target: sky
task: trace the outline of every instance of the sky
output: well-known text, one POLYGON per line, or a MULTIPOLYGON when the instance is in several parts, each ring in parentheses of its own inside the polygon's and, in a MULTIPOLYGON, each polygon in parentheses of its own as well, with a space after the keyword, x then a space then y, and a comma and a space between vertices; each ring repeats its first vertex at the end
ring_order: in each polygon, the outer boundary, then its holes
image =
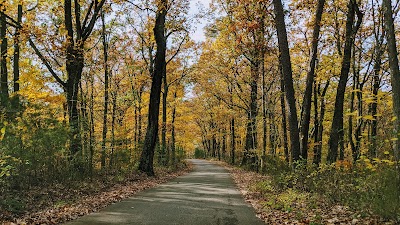
MULTIPOLYGON (((197 42, 206 40, 205 39, 205 37, 203 29, 207 23, 206 19, 199 19, 195 20, 196 24, 193 25, 196 27, 195 33, 191 34, 192 39, 196 41, 197 42)), ((208 8, 210 3, 211 3, 211 0, 190 0, 190 9, 189 13, 192 15, 193 15, 199 12, 198 3, 202 4, 205 9, 207 9, 208 8)))

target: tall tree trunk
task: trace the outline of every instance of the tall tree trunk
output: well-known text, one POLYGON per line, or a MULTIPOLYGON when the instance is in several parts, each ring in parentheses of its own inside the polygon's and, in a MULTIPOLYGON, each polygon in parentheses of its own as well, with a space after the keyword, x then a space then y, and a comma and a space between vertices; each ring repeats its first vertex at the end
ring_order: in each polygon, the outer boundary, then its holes
POLYGON ((104 12, 103 10, 101 14, 102 24, 102 39, 103 45, 104 67, 104 102, 103 119, 102 140, 101 161, 101 169, 104 170, 106 169, 106 151, 107 129, 107 117, 108 113, 109 97, 109 81, 108 56, 108 46, 106 34, 105 17, 104 12))
POLYGON ((278 42, 280 53, 280 63, 282 67, 282 71, 284 82, 285 88, 286 100, 288 104, 289 110, 289 122, 290 136, 292 157, 293 161, 298 161, 300 158, 300 146, 299 133, 297 113, 296 104, 295 94, 293 84, 292 71, 291 62, 288 44, 287 36, 286 27, 284 19, 284 15, 283 6, 281 0, 273 0, 275 15, 275 22, 278 35, 278 42))
MULTIPOLYGON (((13 101, 13 107, 16 112, 19 112, 20 104, 19 92, 20 88, 19 81, 20 67, 19 63, 20 59, 20 30, 21 30, 19 27, 15 28, 14 41, 14 47, 13 68, 13 90, 15 95, 13 101)), ((18 6, 18 11, 17 20, 18 24, 22 24, 22 6, 20 3, 18 6)))
POLYGON ((381 43, 378 38, 376 38, 375 57, 374 67, 373 86, 372 95, 373 93, 373 101, 371 105, 371 115, 373 116, 373 120, 371 122, 371 143, 372 141, 369 151, 369 155, 372 157, 377 157, 377 135, 378 119, 377 115, 378 101, 378 94, 380 83, 380 74, 382 62, 382 56, 383 52, 381 48, 381 43))
POLYGON ((159 112, 162 77, 166 70, 166 39, 164 31, 165 31, 165 20, 167 12, 168 3, 167 0, 161 0, 157 2, 157 12, 155 25, 154 29, 154 33, 157 46, 155 61, 154 72, 153 72, 149 107, 148 120, 148 124, 142 153, 139 165, 139 170, 146 173, 151 176, 154 176, 153 164, 154 152, 158 132, 159 112))
MULTIPOLYGON (((0 48, 0 82, 1 80, 0 87, 0 91, 1 97, 0 95, 1 106, 4 111, 7 107, 9 102, 8 81, 7 59, 8 42, 7 37, 7 26, 6 28, 7 23, 6 22, 5 9, 1 9, 3 10, 3 12, 0 16, 0 39, 1 43, 0 48)), ((3 3, 1 3, 0 5, 1 7, 3 3)))
POLYGON ((236 145, 235 138, 235 119, 232 115, 232 117, 230 121, 230 129, 231 135, 230 139, 231 151, 230 158, 231 156, 231 164, 234 165, 235 163, 235 143, 236 145))
POLYGON ((90 89, 91 87, 90 96, 90 122, 89 141, 89 150, 90 154, 89 159, 90 173, 92 176, 93 172, 93 166, 94 148, 95 143, 94 118, 94 80, 93 75, 90 79, 90 89))
POLYGON ((250 97, 250 107, 248 110, 247 120, 246 133, 246 138, 244 155, 242 161, 242 165, 248 165, 252 170, 256 169, 257 157, 256 153, 257 145, 257 129, 256 125, 257 123, 256 119, 257 115, 257 96, 258 86, 257 81, 258 83, 260 64, 260 60, 256 59, 251 66, 251 79, 250 86, 251 90, 250 97))
POLYGON ((314 139, 314 146, 313 163, 318 166, 320 164, 321 160, 321 152, 319 152, 319 148, 317 148, 321 143, 320 144, 318 139, 319 129, 319 124, 322 123, 322 122, 319 117, 318 108, 318 94, 317 83, 315 79, 314 78, 313 87, 314 95, 313 93, 314 100, 313 98, 314 114, 314 135, 313 133, 314 139))
POLYGON ((393 105, 394 113, 397 119, 395 121, 395 132, 397 136, 397 141, 394 153, 395 161, 399 161, 400 143, 399 139, 400 123, 400 76, 398 54, 396 44, 396 37, 394 27, 394 22, 392 9, 391 0, 383 0, 384 13, 385 19, 385 25, 387 38, 389 57, 389 63, 391 75, 391 80, 393 96, 393 105))
POLYGON ((163 84, 162 103, 162 125, 161 140, 162 138, 161 148, 160 161, 162 165, 166 165, 167 162, 165 161, 166 153, 166 142, 167 122, 167 104, 168 90, 167 75, 168 74, 164 73, 163 78, 163 84))
MULTIPOLYGON (((350 70, 350 66, 352 47, 354 43, 354 37, 361 23, 362 17, 362 13, 357 15, 358 19, 356 27, 354 27, 354 23, 357 4, 354 0, 349 0, 348 7, 346 26, 346 33, 345 44, 342 63, 341 72, 340 78, 337 90, 334 113, 330 135, 329 140, 329 145, 327 161, 328 163, 332 163, 336 161, 338 157, 338 148, 343 152, 344 146, 343 114, 344 96, 349 72, 350 70)), ((343 160, 342 158, 339 159, 343 160)))
MULTIPOLYGON (((176 104, 174 104, 172 112, 171 130, 171 165, 175 165, 176 161, 176 157, 175 146, 176 142, 175 137, 175 127, 176 109, 176 104)), ((175 101, 177 97, 177 92, 175 91, 174 96, 175 101)))
POLYGON ((285 87, 283 78, 281 75, 280 84, 281 93, 280 96, 280 102, 281 106, 282 120, 283 140, 284 152, 285 156, 285 160, 288 162, 290 161, 289 156, 288 139, 287 130, 286 113, 285 94, 285 87))
POLYGON ((316 60, 317 62, 319 36, 321 24, 322 15, 325 2, 325 0, 318 0, 315 19, 314 26, 312 41, 312 47, 311 58, 309 66, 309 69, 306 80, 306 87, 304 95, 302 107, 301 124, 301 157, 306 160, 308 156, 308 136, 311 113, 312 88, 314 83, 316 60))
POLYGON ((112 96, 112 110, 111 133, 111 143, 110 147, 111 147, 110 155, 109 168, 112 169, 114 164, 114 160, 115 144, 115 134, 116 118, 117 100, 117 91, 115 91, 119 88, 115 88, 117 89, 113 91, 112 96))
MULTIPOLYGON (((330 83, 330 80, 328 80, 321 94, 320 91, 320 83, 318 86, 318 93, 321 100, 320 107, 320 112, 318 126, 318 132, 315 141, 317 144, 314 148, 314 156, 313 163, 318 165, 321 163, 322 151, 322 141, 324 128, 323 123, 325 116, 325 107, 326 103, 325 102, 325 96, 330 83)), ((317 114, 317 109, 315 109, 315 110, 317 114)))

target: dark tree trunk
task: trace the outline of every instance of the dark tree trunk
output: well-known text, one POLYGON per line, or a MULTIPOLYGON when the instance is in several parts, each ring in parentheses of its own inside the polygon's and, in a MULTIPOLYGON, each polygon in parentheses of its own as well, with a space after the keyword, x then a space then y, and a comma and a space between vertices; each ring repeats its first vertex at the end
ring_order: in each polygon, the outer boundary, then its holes
MULTIPOLYGON (((175 143, 176 142, 175 137, 175 126, 176 110, 176 106, 175 103, 172 112, 171 130, 171 165, 175 165, 176 161, 175 143)), ((174 98, 175 100, 177 96, 177 92, 175 92, 174 94, 174 98)))
POLYGON ((284 82, 282 77, 280 80, 280 87, 281 91, 280 98, 281 109, 282 117, 282 121, 283 139, 283 143, 284 149, 285 159, 288 163, 290 161, 289 156, 288 139, 287 130, 286 113, 285 94, 285 87, 284 82))
MULTIPOLYGON (((18 93, 20 89, 19 81, 20 67, 19 63, 20 59, 20 29, 18 26, 16 29, 15 27, 14 42, 14 47, 13 68, 13 90, 15 95, 13 101, 13 109, 17 112, 19 112, 20 108, 20 104, 19 93, 18 93)), ((17 20, 18 24, 22 24, 22 6, 20 3, 18 6, 18 11, 17 20)))
POLYGON ((369 155, 372 157, 377 157, 377 135, 378 119, 377 115, 378 99, 378 94, 380 83, 380 74, 382 62, 382 56, 383 52, 381 48, 381 41, 380 43, 378 39, 376 39, 375 58, 374 66, 373 87, 372 91, 373 95, 373 101, 371 105, 371 115, 373 116, 373 120, 371 122, 371 146, 369 150, 369 155))
POLYGON ((102 39, 103 45, 104 67, 104 102, 103 119, 102 140, 101 161, 101 169, 105 171, 106 165, 106 151, 107 129, 107 117, 108 113, 109 97, 109 81, 108 56, 108 46, 106 34, 105 19, 104 12, 101 13, 102 25, 102 39))
POLYGON ((93 166, 94 148, 95 143, 94 120, 94 79, 92 76, 90 79, 90 86, 91 90, 90 97, 90 121, 89 140, 89 148, 90 156, 89 161, 90 173, 92 176, 93 170, 93 166))
POLYGON ((231 135, 230 139, 231 143, 230 142, 231 148, 231 164, 234 165, 235 163, 235 121, 234 117, 232 117, 230 123, 230 127, 231 135))
POLYGON ((322 151, 322 141, 324 128, 323 123, 325 116, 325 104, 326 106, 325 100, 325 96, 330 83, 330 81, 328 80, 321 94, 320 91, 320 83, 318 86, 318 93, 320 97, 321 101, 320 106, 320 111, 318 127, 318 131, 317 136, 315 142, 317 144, 314 148, 314 156, 313 163, 318 165, 321 163, 322 151))
POLYGON ((158 7, 155 24, 154 31, 155 38, 157 45, 157 51, 156 53, 154 71, 152 77, 152 83, 151 88, 149 108, 148 119, 148 124, 142 153, 139 165, 139 170, 146 173, 151 176, 154 176, 153 164, 154 152, 158 131, 159 112, 160 100, 162 81, 163 74, 165 74, 166 68, 166 40, 164 31, 165 29, 165 21, 167 10, 168 5, 167 0, 161 0, 157 2, 158 7))
POLYGON ((298 161, 300 158, 300 146, 299 133, 297 113, 296 104, 295 94, 293 84, 292 71, 291 62, 288 44, 286 28, 282 3, 281 0, 273 0, 275 15, 275 21, 278 37, 278 42, 280 53, 280 63, 282 67, 282 71, 285 88, 286 100, 288 104, 289 110, 289 125, 290 133, 291 149, 292 157, 293 161, 298 161))
POLYGON ((0 43, 1 41, 0 50, 0 82, 1 80, 0 87, 1 108, 5 110, 8 106, 9 101, 8 82, 7 58, 8 43, 7 36, 7 29, 6 24, 7 26, 5 13, 3 10, 3 12, 0 16, 0 43))
MULTIPOLYGON (((394 22, 392 8, 391 4, 391 0, 383 0, 384 13, 385 17, 385 25, 387 38, 389 57, 389 63, 391 75, 391 80, 393 96, 393 105, 394 113, 397 118, 395 121, 395 129, 397 134, 400 130, 400 76, 398 54, 396 44, 396 37, 394 27, 394 22)), ((394 153, 395 161, 399 160, 400 143, 398 138, 396 145, 394 153)), ((399 136, 396 137, 399 138, 399 136)))
MULTIPOLYGON (((113 91, 112 96, 112 110, 111 133, 111 148, 110 155, 109 168, 112 169, 114 164, 114 160, 115 144, 115 134, 116 118, 117 100, 117 91, 113 91)), ((118 89, 117 87, 116 90, 118 89)))
POLYGON ((350 66, 352 47, 354 43, 354 36, 358 29, 361 24, 362 16, 358 15, 358 19, 356 27, 352 24, 354 24, 356 9, 357 6, 354 0, 349 0, 348 7, 346 26, 346 34, 342 65, 341 69, 341 73, 336 96, 334 112, 332 123, 331 131, 329 139, 329 145, 327 161, 328 163, 332 163, 336 161, 338 157, 338 149, 343 152, 344 146, 343 114, 344 96, 348 77, 350 69, 350 66))
POLYGON ((162 141, 161 148, 160 161, 162 165, 166 165, 167 164, 166 159, 166 142, 167 122, 167 106, 168 88, 167 77, 166 73, 164 73, 163 78, 163 84, 162 103, 162 128, 161 137, 162 141))
POLYGON ((304 160, 308 158, 308 138, 309 128, 311 113, 311 109, 312 89, 314 81, 316 61, 317 61, 318 49, 319 36, 321 24, 322 15, 325 2, 325 0, 318 0, 318 3, 316 11, 316 16, 315 20, 312 41, 312 47, 311 58, 309 66, 309 69, 306 80, 306 87, 304 95, 302 107, 301 124, 301 156, 304 160))
POLYGON ((257 109, 257 98, 258 84, 257 84, 259 76, 260 61, 257 59, 255 63, 252 64, 251 69, 251 79, 250 86, 251 90, 250 97, 250 107, 248 111, 247 119, 246 134, 246 138, 244 155, 242 161, 242 165, 246 165, 250 166, 250 169, 256 169, 257 157, 256 153, 257 145, 257 129, 256 125, 257 109))
MULTIPOLYGON (((277 132, 275 124, 275 116, 271 109, 268 113, 269 124, 269 128, 270 132, 269 131, 270 137, 269 137, 270 139, 269 144, 270 152, 269 152, 271 156, 275 156, 276 154, 276 143, 278 135, 277 132)), ((273 105, 272 101, 271 100, 270 105, 273 105)))

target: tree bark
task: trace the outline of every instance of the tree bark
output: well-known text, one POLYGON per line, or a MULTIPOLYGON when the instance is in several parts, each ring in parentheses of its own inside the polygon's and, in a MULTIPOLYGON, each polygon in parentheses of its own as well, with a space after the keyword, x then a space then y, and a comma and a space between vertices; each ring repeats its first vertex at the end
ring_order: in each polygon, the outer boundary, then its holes
POLYGON ((318 46, 321 22, 323 10, 324 8, 325 0, 318 0, 315 19, 314 26, 312 41, 312 47, 311 58, 309 66, 309 69, 306 80, 306 87, 304 95, 302 107, 301 124, 301 156, 304 160, 308 158, 308 139, 309 127, 311 115, 311 109, 312 89, 314 81, 315 73, 315 68, 317 59, 318 51, 318 46))
POLYGON ((384 13, 385 19, 385 24, 387 39, 388 48, 389 56, 389 63, 391 75, 391 79, 393 98, 393 105, 394 113, 397 119, 395 121, 395 131, 397 140, 394 152, 395 161, 397 162, 399 159, 400 144, 399 140, 400 122, 400 75, 398 55, 396 44, 396 39, 394 27, 393 11, 392 10, 391 0, 383 0, 384 13))
POLYGON ((109 96, 109 79, 108 58, 108 45, 106 37, 106 33, 105 20, 104 12, 102 11, 101 15, 102 23, 102 39, 103 45, 104 67, 104 102, 103 119, 102 140, 101 161, 101 169, 105 171, 106 165, 106 151, 107 129, 107 118, 108 114, 109 96))
POLYGON ((354 0, 349 0, 348 7, 346 26, 346 34, 342 65, 341 69, 341 73, 336 96, 334 113, 330 135, 329 140, 329 145, 327 161, 328 163, 332 163, 336 161, 338 157, 338 148, 343 152, 344 146, 343 114, 344 97, 348 76, 350 70, 350 66, 352 47, 354 43, 354 37, 360 25, 361 25, 362 15, 358 14, 358 19, 356 27, 352 24, 354 24, 356 9, 357 6, 354 0))
POLYGON ((161 141, 161 148, 160 161, 162 165, 166 165, 166 147, 167 149, 166 142, 167 122, 167 105, 168 89, 167 76, 166 71, 163 76, 163 84, 162 103, 162 122, 161 141))
MULTIPOLYGON (((19 63, 20 59, 20 30, 22 30, 18 27, 15 28, 14 41, 14 46, 13 67, 13 90, 15 95, 13 101, 13 107, 16 112, 19 112, 20 106, 20 102, 19 93, 18 93, 20 89, 19 81, 20 67, 19 63)), ((22 6, 20 3, 18 6, 17 22, 20 24, 22 23, 22 6)))
POLYGON ((164 31, 165 29, 165 21, 167 12, 167 8, 168 4, 167 0, 161 0, 157 2, 157 12, 155 25, 154 29, 154 33, 157 46, 155 61, 154 71, 152 77, 152 83, 151 87, 147 129, 143 149, 140 160, 139 167, 139 171, 144 172, 151 176, 154 176, 153 164, 154 152, 158 132, 159 112, 162 77, 166 70, 166 40, 164 31))
POLYGON ((280 53, 280 63, 282 67, 282 71, 285 87, 286 100, 288 104, 289 110, 289 122, 290 136, 292 157, 293 161, 298 161, 300 158, 300 146, 299 133, 297 113, 295 95, 293 84, 292 71, 291 62, 288 44, 286 28, 284 17, 283 6, 281 0, 273 0, 275 15, 275 21, 278 37, 278 42, 280 53))
MULTIPOLYGON (((0 39, 1 43, 0 48, 0 90, 1 97, 0 95, 1 106, 4 111, 8 106, 9 101, 8 82, 7 58, 8 39, 7 38, 7 26, 5 13, 5 9, 2 10, 4 10, 2 14, 0 16, 0 39)), ((0 3, 0 8, 2 5, 2 3, 0 3)))
POLYGON ((256 62, 252 63, 251 68, 251 79, 250 86, 251 90, 250 97, 250 107, 248 111, 247 119, 246 134, 246 138, 244 155, 242 161, 242 165, 248 165, 252 170, 256 169, 257 165, 256 166, 257 160, 257 155, 255 152, 257 148, 257 126, 256 128, 257 120, 256 121, 257 113, 257 100, 258 84, 257 84, 259 76, 260 60, 256 58, 256 62))
POLYGON ((283 139, 283 144, 284 148, 285 160, 289 163, 290 160, 289 155, 288 141, 287 128, 286 113, 285 94, 285 87, 282 75, 281 74, 280 83, 280 87, 281 91, 280 98, 281 109, 282 117, 282 121, 283 139))

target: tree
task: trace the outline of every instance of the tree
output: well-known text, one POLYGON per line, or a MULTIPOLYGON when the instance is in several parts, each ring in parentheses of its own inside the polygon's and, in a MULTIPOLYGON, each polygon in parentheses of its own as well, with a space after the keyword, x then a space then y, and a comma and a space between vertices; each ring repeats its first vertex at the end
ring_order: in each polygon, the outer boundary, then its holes
POLYGON ((165 73, 166 69, 166 42, 164 30, 165 30, 166 14, 167 14, 168 2, 167 0, 161 0, 157 2, 157 6, 156 19, 154 29, 154 36, 157 44, 157 48, 154 65, 154 70, 152 76, 152 82, 150 96, 148 119, 148 123, 142 152, 138 169, 141 171, 146 173, 151 176, 154 176, 153 164, 154 152, 158 131, 159 114, 160 102, 160 98, 162 82, 162 78, 165 73))
POLYGON ((8 78, 7 57, 8 46, 7 31, 7 24, 5 12, 6 10, 5 0, 0 3, 0 11, 2 12, 0 16, 0 39, 1 43, 0 48, 0 96, 1 106, 3 110, 7 108, 8 106, 9 101, 8 82, 8 78))
POLYGON ((345 44, 342 63, 341 70, 340 78, 337 90, 336 98, 335 103, 335 107, 331 130, 329 140, 329 148, 327 162, 332 163, 336 161, 338 156, 338 148, 340 148, 340 154, 339 159, 343 161, 344 155, 344 138, 343 117, 343 113, 344 97, 348 76, 350 69, 351 54, 355 35, 361 25, 363 15, 360 11, 357 4, 354 0, 349 0, 348 4, 348 8, 346 26, 346 33, 345 44), (354 23, 356 12, 358 19, 355 26, 354 23))
POLYGON ((280 63, 282 67, 282 72, 284 83, 286 98, 289 110, 289 125, 291 148, 292 158, 294 162, 300 159, 300 147, 299 132, 297 114, 295 95, 294 90, 293 83, 291 62, 288 43, 287 36, 286 27, 285 23, 284 18, 283 6, 281 0, 273 0, 275 15, 275 23, 277 31, 278 37, 278 42, 280 54, 280 63))
POLYGON ((385 23, 388 47, 389 59, 389 63, 391 75, 391 80, 393 96, 393 105, 394 115, 396 116, 395 125, 395 133, 397 141, 394 154, 396 162, 399 160, 400 146, 399 136, 400 128, 400 75, 398 55, 396 44, 396 39, 394 25, 393 13, 392 9, 391 0, 383 0, 385 23))
POLYGON ((312 39, 312 53, 310 61, 309 70, 307 74, 306 83, 306 88, 304 94, 301 115, 301 155, 303 159, 307 159, 308 155, 308 144, 309 128, 311 113, 312 88, 313 87, 315 72, 315 68, 317 59, 318 51, 319 36, 320 32, 322 15, 324 7, 325 0, 319 0, 317 6, 312 39))

